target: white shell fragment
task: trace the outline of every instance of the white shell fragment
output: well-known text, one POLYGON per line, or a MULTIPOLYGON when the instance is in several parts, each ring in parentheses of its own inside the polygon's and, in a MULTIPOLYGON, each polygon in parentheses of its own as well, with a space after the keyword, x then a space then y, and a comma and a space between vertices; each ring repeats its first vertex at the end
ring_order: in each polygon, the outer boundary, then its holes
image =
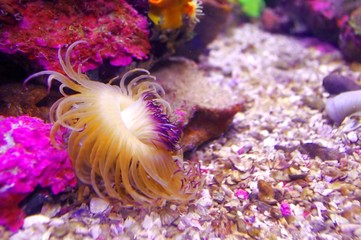
POLYGON ((38 214, 37 215, 33 215, 25 218, 23 227, 26 228, 27 228, 34 225, 39 224, 45 224, 50 222, 50 218, 46 216, 38 214))
POLYGON ((104 212, 109 207, 109 203, 108 201, 98 197, 93 197, 90 202, 90 207, 89 205, 90 211, 91 213, 95 214, 99 214, 104 212))

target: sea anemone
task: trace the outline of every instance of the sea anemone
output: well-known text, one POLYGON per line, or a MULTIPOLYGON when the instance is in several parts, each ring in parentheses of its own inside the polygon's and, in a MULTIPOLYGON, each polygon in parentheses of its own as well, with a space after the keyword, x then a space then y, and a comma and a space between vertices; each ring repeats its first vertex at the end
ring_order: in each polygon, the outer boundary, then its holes
POLYGON ((63 59, 59 48, 58 57, 62 68, 66 75, 53 71, 43 71, 32 75, 26 79, 25 83, 34 78, 43 75, 49 75, 47 80, 49 88, 53 79, 61 83, 59 90, 64 97, 55 102, 50 111, 50 120, 54 122, 51 132, 51 138, 54 145, 59 146, 60 143, 55 140, 55 136, 64 134, 64 129, 68 130, 65 139, 68 146, 68 151, 77 175, 81 181, 92 186, 99 196, 119 199, 125 203, 134 203, 163 204, 166 200, 183 202, 192 199, 195 195, 201 184, 200 170, 198 165, 183 160, 179 148, 180 131, 170 119, 171 109, 169 104, 163 99, 164 91, 146 69, 134 69, 128 72, 121 77, 119 86, 111 85, 115 78, 107 84, 90 80, 88 76, 80 71, 81 65, 75 73, 70 61, 70 55, 75 46, 85 41, 77 41, 69 46, 63 59), (76 94, 67 95, 64 88, 72 89, 76 94))

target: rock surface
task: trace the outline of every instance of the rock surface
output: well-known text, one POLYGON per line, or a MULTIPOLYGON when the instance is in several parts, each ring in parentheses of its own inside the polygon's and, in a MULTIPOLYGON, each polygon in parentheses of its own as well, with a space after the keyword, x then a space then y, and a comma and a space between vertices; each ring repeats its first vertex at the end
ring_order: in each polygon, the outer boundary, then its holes
POLYGON ((162 65, 161 68, 155 70, 152 74, 156 76, 158 80, 164 88, 166 92, 165 98, 170 102, 177 117, 177 121, 184 130, 183 137, 181 141, 182 149, 188 151, 211 139, 218 137, 227 130, 235 114, 246 109, 246 105, 245 100, 242 96, 238 96, 227 88, 219 86, 215 83, 207 76, 207 72, 203 70, 193 62, 185 59, 178 59, 162 65))
POLYGON ((48 95, 46 87, 42 85, 29 84, 26 86, 20 83, 9 83, 0 85, 0 115, 7 116, 15 116, 28 115, 41 118, 47 121, 49 109, 51 105, 59 96, 56 92, 51 92, 51 95, 48 95))

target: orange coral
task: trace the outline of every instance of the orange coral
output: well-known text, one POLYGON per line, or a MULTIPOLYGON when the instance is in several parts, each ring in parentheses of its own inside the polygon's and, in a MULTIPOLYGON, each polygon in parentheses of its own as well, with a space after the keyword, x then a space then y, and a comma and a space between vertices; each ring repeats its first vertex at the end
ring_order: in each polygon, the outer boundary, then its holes
POLYGON ((158 25, 163 29, 176 29, 182 26, 182 21, 184 15, 188 16, 192 22, 198 22, 198 16, 202 14, 202 8, 200 0, 149 0, 150 7, 148 15, 153 22, 158 25))

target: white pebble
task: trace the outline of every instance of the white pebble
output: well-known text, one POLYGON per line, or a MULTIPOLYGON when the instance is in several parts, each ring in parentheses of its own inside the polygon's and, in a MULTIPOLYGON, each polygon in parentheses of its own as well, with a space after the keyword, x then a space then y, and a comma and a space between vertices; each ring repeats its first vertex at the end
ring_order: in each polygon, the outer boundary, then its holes
POLYGON ((340 226, 341 232, 349 234, 353 232, 355 233, 356 232, 357 234, 356 230, 361 228, 361 225, 357 224, 341 224, 340 226))
POLYGON ((144 229, 149 230, 153 225, 153 219, 148 215, 146 215, 142 223, 143 230, 144 229))
POLYGON ((64 220, 60 218, 52 218, 50 224, 49 222, 49 226, 59 226, 64 224, 64 220))
POLYGON ((275 138, 271 137, 266 137, 268 138, 264 139, 263 144, 264 147, 274 147, 276 145, 277 141, 275 138))
POLYGON ((352 132, 347 133, 347 137, 351 143, 355 143, 359 140, 358 139, 357 133, 352 131, 352 132))
POLYGON ((205 207, 210 207, 213 203, 213 202, 208 189, 204 189, 203 191, 202 189, 202 197, 200 198, 196 201, 198 206, 199 205, 205 207))
POLYGON ((96 225, 92 226, 91 230, 91 234, 93 239, 96 239, 100 236, 101 232, 101 227, 99 225, 96 225))
POLYGON ((361 228, 357 228, 354 232, 354 235, 358 237, 361 237, 361 228))
POLYGON ((95 197, 91 199, 90 204, 90 212, 92 212, 94 214, 99 214, 104 212, 109 206, 109 202, 103 199, 96 197, 95 197))
POLYGON ((27 228, 35 224, 45 224, 49 222, 50 220, 50 218, 46 216, 38 214, 37 215, 33 215, 25 218, 23 227, 26 228, 27 228))

